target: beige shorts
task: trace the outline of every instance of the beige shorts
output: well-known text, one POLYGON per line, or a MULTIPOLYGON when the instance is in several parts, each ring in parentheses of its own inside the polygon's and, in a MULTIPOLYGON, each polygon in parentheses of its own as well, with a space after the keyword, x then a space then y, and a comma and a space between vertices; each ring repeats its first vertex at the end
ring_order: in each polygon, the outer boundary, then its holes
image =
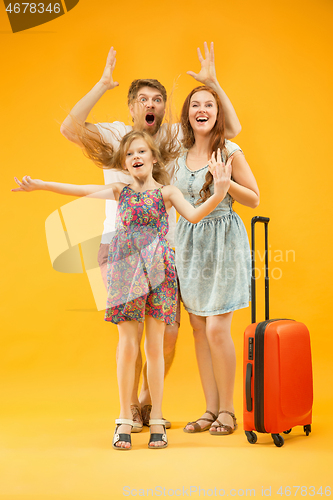
MULTIPOLYGON (((106 288, 107 288, 107 265, 109 248, 109 244, 105 244, 101 243, 99 248, 98 255, 98 263, 100 268, 103 281, 106 288)), ((180 293, 178 292, 177 297, 178 295, 177 302, 176 318, 175 320, 179 325, 180 323, 181 312, 180 301, 180 293)), ((178 289, 179 291, 179 282, 178 284, 178 289)))

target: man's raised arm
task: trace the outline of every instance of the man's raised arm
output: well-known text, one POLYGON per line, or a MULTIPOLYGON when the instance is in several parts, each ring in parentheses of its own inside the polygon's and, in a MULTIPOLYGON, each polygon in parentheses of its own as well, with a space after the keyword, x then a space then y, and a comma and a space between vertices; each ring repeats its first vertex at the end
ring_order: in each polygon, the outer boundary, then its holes
POLYGON ((107 59, 105 68, 102 76, 98 83, 75 105, 61 125, 60 132, 69 140, 75 143, 81 147, 82 145, 78 133, 78 126, 84 126, 88 132, 97 133, 98 131, 97 127, 93 124, 86 122, 86 120, 90 112, 98 101, 104 95, 106 91, 114 88, 120 84, 114 80, 112 76, 116 62, 116 52, 113 47, 110 48, 107 59))

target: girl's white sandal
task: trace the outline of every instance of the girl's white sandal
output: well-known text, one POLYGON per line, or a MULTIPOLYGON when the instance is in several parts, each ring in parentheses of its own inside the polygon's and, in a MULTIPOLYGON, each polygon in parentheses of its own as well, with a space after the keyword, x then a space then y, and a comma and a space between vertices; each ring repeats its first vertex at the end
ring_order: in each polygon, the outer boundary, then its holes
POLYGON ((132 448, 131 439, 131 434, 124 433, 120 433, 119 435, 118 431, 117 433, 119 426, 124 424, 133 427, 133 420, 127 419, 122 419, 124 418, 120 419, 116 419, 115 422, 116 423, 116 427, 113 438, 112 447, 117 450, 129 450, 132 448), (126 447, 115 446, 118 441, 126 442, 130 442, 130 447, 126 447))
POLYGON ((163 419, 150 419, 149 422, 149 428, 153 425, 162 425, 164 429, 164 433, 163 434, 159 433, 151 433, 151 429, 150 432, 150 437, 148 445, 148 448, 153 449, 159 449, 166 448, 168 445, 168 441, 166 433, 165 420, 163 419), (155 446, 151 446, 151 443, 156 442, 158 441, 163 441, 164 443, 163 445, 155 446))

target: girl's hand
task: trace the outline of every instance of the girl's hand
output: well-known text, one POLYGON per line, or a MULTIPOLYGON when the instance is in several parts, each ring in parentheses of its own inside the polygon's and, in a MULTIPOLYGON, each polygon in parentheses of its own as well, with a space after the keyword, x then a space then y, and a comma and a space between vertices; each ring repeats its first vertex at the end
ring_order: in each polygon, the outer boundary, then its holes
POLYGON ((214 194, 215 194, 223 199, 227 193, 230 187, 231 179, 231 173, 232 169, 231 166, 233 157, 231 156, 225 165, 221 159, 221 152, 219 147, 215 158, 215 152, 213 152, 212 156, 208 163, 208 167, 213 176, 214 180, 214 194))
POLYGON ((120 84, 112 79, 114 78, 112 76, 116 63, 116 52, 112 46, 108 54, 105 68, 102 77, 100 81, 102 83, 106 86, 108 90, 110 90, 114 88, 120 84))
POLYGON ((203 58, 199 47, 197 50, 199 61, 201 65, 201 71, 197 74, 189 70, 187 73, 201 83, 210 87, 217 83, 214 55, 214 45, 212 41, 209 52, 208 46, 206 42, 204 42, 204 46, 205 58, 203 58))
POLYGON ((28 176, 24 176, 21 182, 15 177, 14 178, 15 182, 18 184, 19 188, 12 189, 11 191, 14 192, 24 191, 27 192, 43 189, 44 181, 36 179, 32 179, 28 176))

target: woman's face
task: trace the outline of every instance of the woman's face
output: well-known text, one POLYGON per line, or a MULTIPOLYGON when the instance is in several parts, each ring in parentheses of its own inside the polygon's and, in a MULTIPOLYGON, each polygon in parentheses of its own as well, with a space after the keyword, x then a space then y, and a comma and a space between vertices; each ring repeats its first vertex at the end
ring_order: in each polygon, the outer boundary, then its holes
POLYGON ((191 98, 189 110, 189 118, 190 124, 193 130, 194 134, 205 135, 209 134, 214 126, 216 121, 218 110, 216 101, 214 96, 210 92, 203 90, 195 93, 191 98))
POLYGON ((153 165, 155 161, 151 150, 145 140, 141 138, 138 138, 133 140, 128 149, 125 156, 125 169, 130 173, 132 177, 140 178, 144 178, 152 173, 153 165))

